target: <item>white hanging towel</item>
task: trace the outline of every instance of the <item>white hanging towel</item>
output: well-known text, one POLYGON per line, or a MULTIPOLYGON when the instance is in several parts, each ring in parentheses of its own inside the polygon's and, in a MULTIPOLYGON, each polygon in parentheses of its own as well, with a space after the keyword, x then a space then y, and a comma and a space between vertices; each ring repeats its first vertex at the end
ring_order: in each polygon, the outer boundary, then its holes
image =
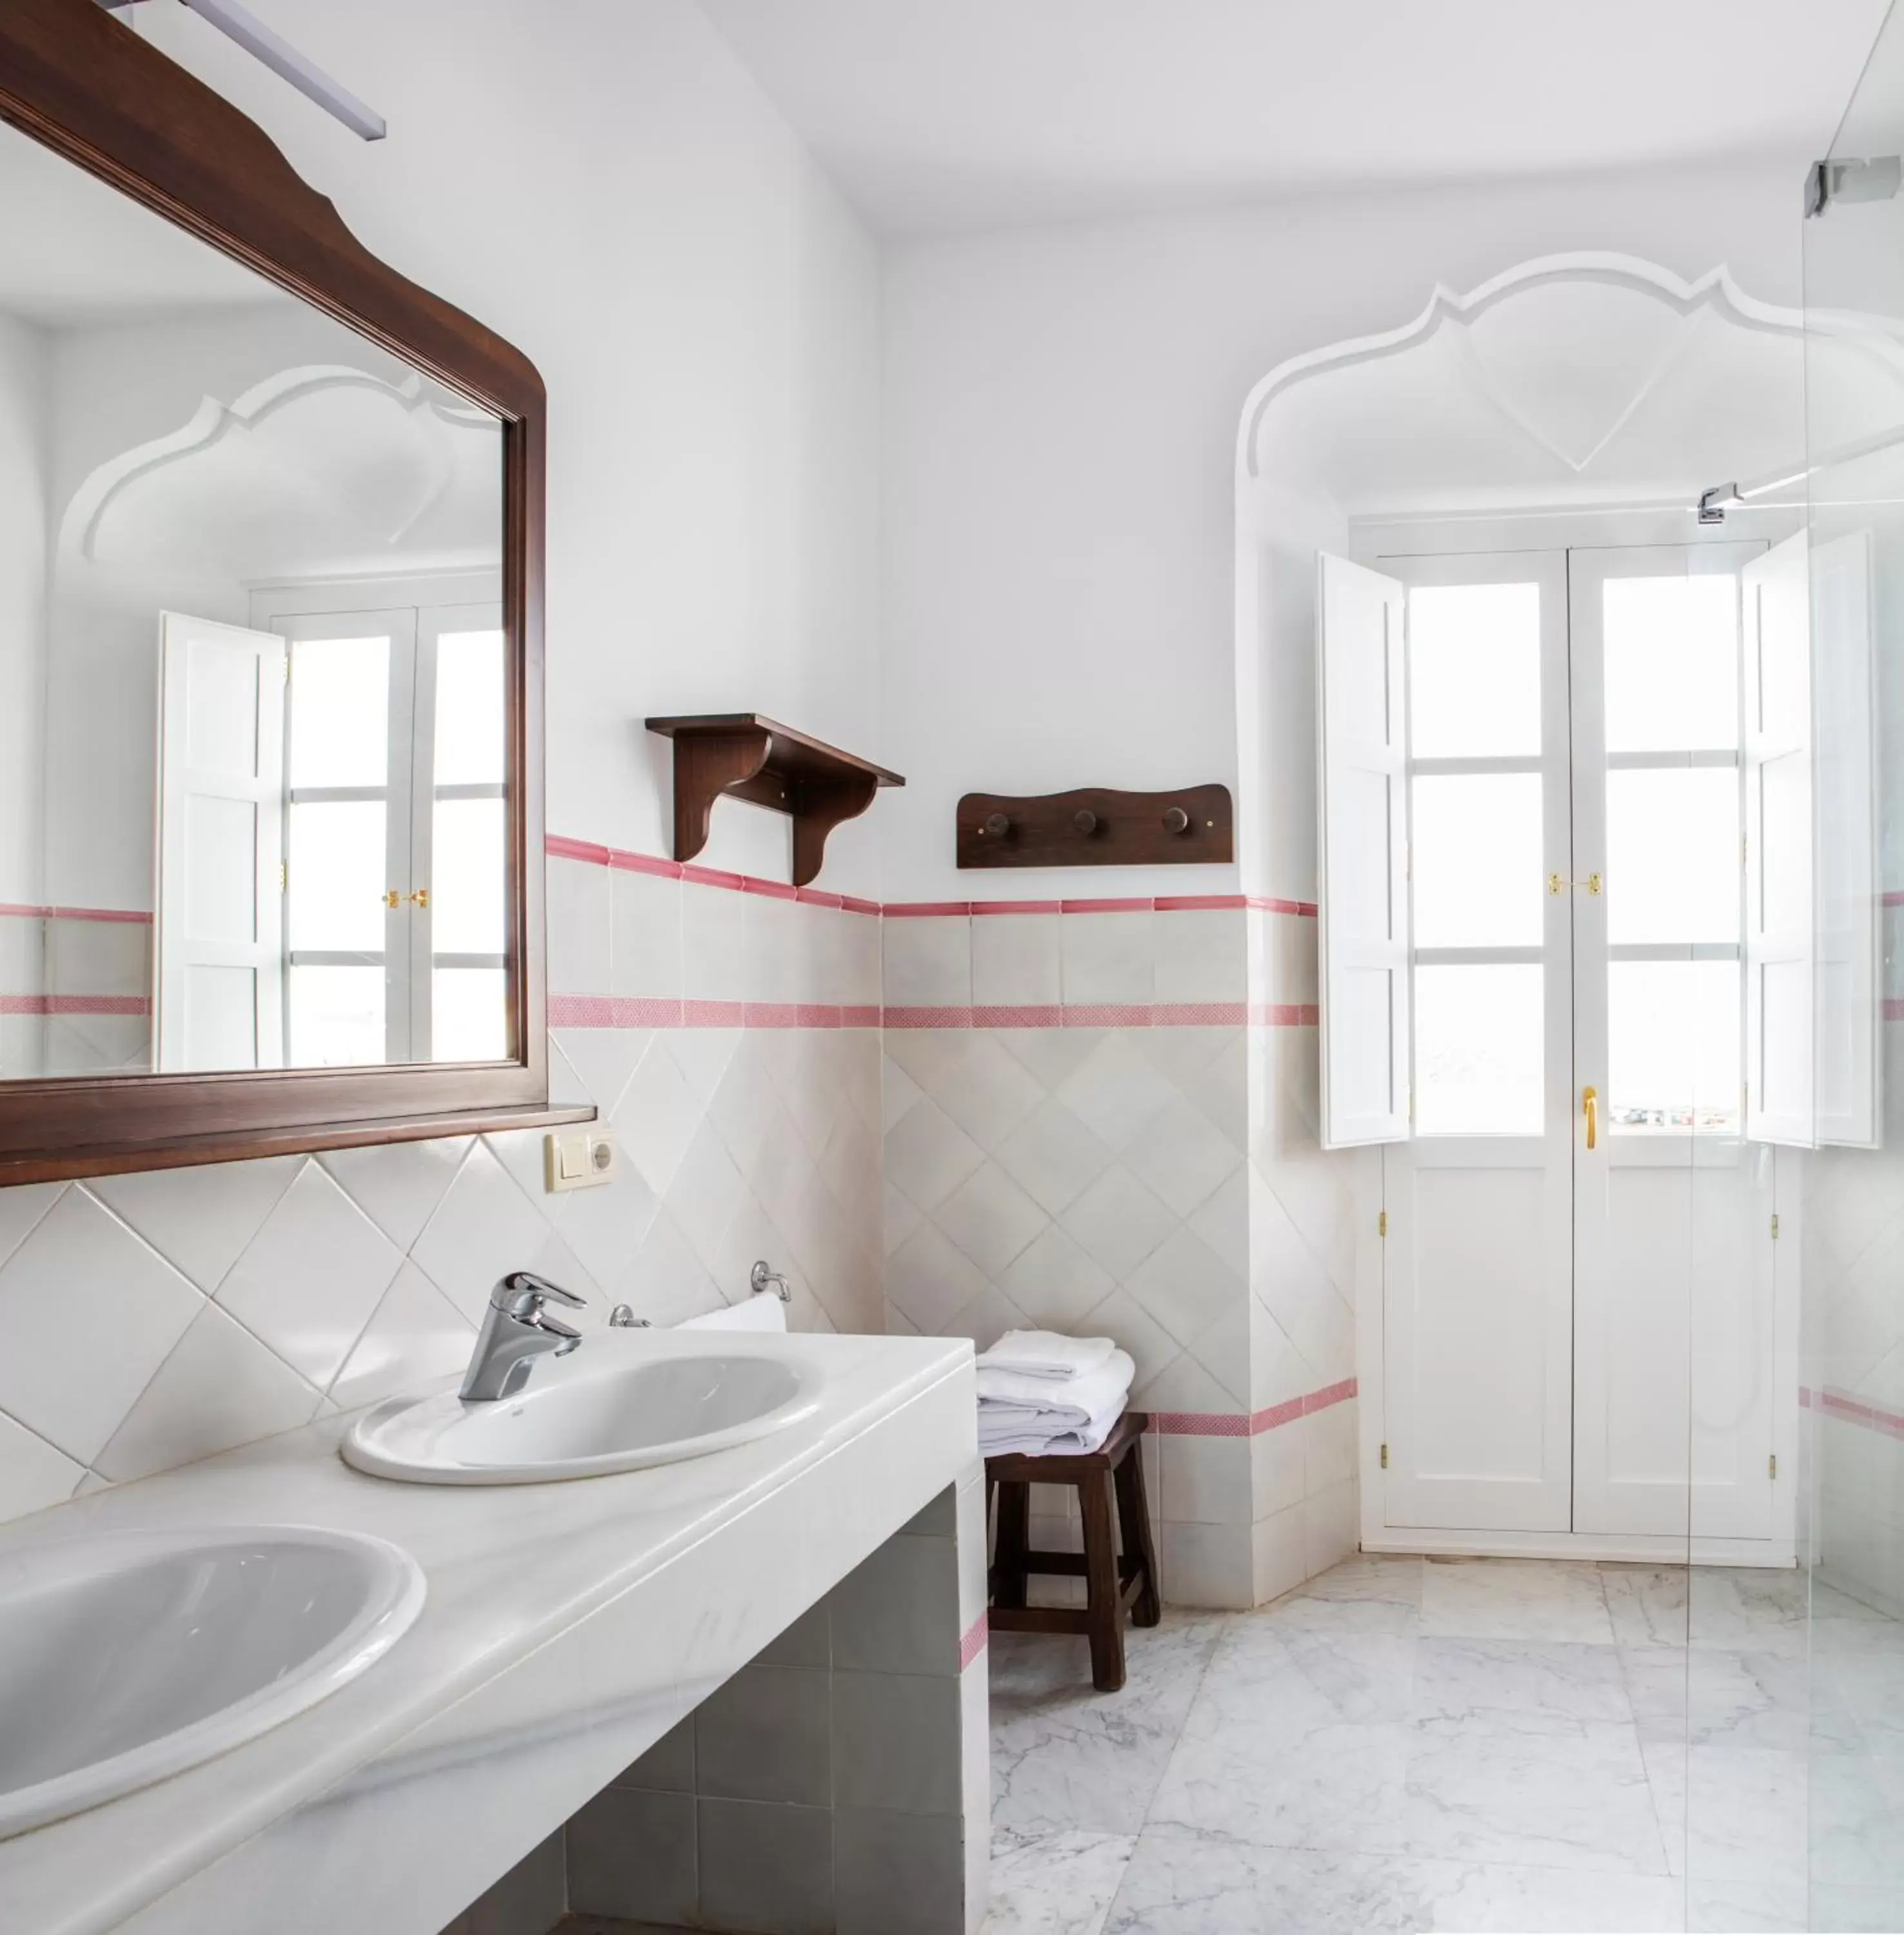
POLYGON ((1115 1348, 1112 1339, 1102 1337, 1076 1338, 1043 1330, 1008 1331, 976 1360, 981 1372, 991 1369, 1042 1379, 1061 1381, 1078 1378, 1098 1369, 1111 1357, 1115 1348))
POLYGON ((1112 1406, 1121 1408, 1134 1378, 1135 1363, 1128 1354, 1113 1347, 1104 1363, 1087 1375, 1066 1381, 1027 1376, 1017 1372, 994 1368, 981 1358, 976 1378, 981 1419, 994 1407, 1002 1406, 1029 1412, 1046 1414, 1061 1420, 1060 1428, 1083 1426, 1112 1406))
POLYGON ((731 1331, 786 1332, 786 1307, 777 1294, 771 1291, 753 1294, 738 1303, 684 1321, 676 1328, 731 1331))

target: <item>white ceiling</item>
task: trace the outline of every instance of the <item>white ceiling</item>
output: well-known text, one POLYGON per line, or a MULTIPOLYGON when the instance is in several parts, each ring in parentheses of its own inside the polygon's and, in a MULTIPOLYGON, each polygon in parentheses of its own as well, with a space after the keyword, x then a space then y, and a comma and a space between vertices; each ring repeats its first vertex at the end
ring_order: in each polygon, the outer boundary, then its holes
POLYGON ((1758 156, 1801 166, 1825 149, 1883 18, 1886 0, 701 0, 705 10, 847 195, 882 233, 902 234, 1072 219, 1329 187, 1513 177, 1758 156))

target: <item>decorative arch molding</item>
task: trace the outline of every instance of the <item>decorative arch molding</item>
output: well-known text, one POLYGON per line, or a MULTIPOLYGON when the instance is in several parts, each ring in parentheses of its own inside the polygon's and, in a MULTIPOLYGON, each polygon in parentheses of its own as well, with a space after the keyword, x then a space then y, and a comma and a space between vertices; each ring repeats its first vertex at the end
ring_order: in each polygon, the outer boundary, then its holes
POLYGON ((398 545, 440 501, 454 483, 456 471, 445 436, 454 431, 487 431, 500 436, 501 426, 492 414, 442 395, 414 371, 394 382, 348 365, 306 365, 282 370, 251 386, 228 404, 208 394, 179 428, 107 459, 93 470, 76 490, 61 518, 58 554, 64 559, 94 562, 103 522, 113 505, 158 475, 236 437, 251 435, 282 414, 328 394, 353 391, 388 399, 421 433, 431 458, 431 478, 425 494, 401 526, 387 534, 390 544, 398 545))
MULTIPOLYGON (((1505 270, 1463 294, 1438 282, 1420 314, 1397 328, 1347 340, 1299 354, 1273 367, 1251 391, 1242 409, 1238 450, 1239 477, 1253 481, 1263 475, 1262 433, 1269 412, 1278 397, 1293 386, 1321 373, 1402 355, 1424 344, 1448 326, 1464 327, 1513 297, 1546 285, 1593 282, 1638 293, 1685 317, 1709 310, 1735 327, 1794 337, 1825 335, 1872 358, 1904 384, 1904 326, 1890 318, 1848 311, 1813 313, 1761 300, 1741 290, 1724 264, 1690 282, 1657 264, 1616 252, 1580 251, 1542 256, 1505 270)), ((1495 400, 1522 429, 1552 451, 1552 446, 1504 400, 1495 400)))

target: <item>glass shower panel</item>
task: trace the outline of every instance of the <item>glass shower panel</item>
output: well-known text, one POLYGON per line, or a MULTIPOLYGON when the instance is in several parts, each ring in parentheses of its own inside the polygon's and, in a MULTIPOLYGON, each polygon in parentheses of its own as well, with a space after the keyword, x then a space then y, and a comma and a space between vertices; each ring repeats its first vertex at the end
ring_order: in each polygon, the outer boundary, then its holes
POLYGON ((1904 1929, 1904 1088, 1895 1060, 1904 986, 1895 981, 1904 871, 1904 199, 1897 191, 1904 140, 1904 16, 1893 10, 1860 82, 1803 222, 1813 790, 1813 1148, 1791 1155, 1802 1294, 1800 1547, 1809 1592, 1809 1710, 1801 1745, 1807 1923, 1812 1930, 1904 1929))

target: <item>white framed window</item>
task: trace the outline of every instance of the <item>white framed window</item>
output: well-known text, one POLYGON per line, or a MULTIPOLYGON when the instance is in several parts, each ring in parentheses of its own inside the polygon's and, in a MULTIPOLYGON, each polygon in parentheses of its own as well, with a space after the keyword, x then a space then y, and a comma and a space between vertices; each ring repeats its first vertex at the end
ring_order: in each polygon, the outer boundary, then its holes
POLYGON ((433 580, 282 589, 254 594, 254 614, 287 640, 284 1034, 294 1066, 502 1060, 512 1052, 508 1031, 506 661, 499 587, 477 574, 433 580), (368 717, 382 718, 381 735, 363 732, 368 717))

